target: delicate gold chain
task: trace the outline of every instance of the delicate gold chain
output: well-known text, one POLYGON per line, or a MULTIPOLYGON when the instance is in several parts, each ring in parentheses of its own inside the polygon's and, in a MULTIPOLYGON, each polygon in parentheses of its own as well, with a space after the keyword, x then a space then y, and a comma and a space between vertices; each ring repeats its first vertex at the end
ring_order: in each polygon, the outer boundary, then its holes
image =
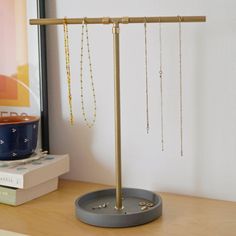
POLYGON ((68 27, 67 22, 65 17, 64 20, 63 26, 64 32, 64 47, 65 51, 66 65, 67 81, 68 87, 68 98, 70 114, 70 122, 72 126, 74 122, 73 116, 72 103, 71 85, 71 81, 70 64, 70 59, 69 46, 68 31, 68 27))
POLYGON ((81 98, 81 102, 83 117, 86 124, 89 128, 92 128, 94 126, 96 119, 96 109, 97 111, 96 105, 96 101, 95 88, 93 79, 93 75, 91 59, 90 50, 89 40, 88 29, 87 25, 84 20, 82 24, 81 37, 81 46, 80 65, 80 84, 81 98), (93 101, 94 107, 93 118, 92 122, 89 122, 85 112, 84 101, 83 82, 83 58, 84 40, 84 27, 85 29, 86 37, 86 41, 88 57, 90 74, 91 87, 93 96, 93 101))
POLYGON ((159 42, 160 58, 160 66, 159 70, 160 86, 160 93, 161 99, 160 97, 161 107, 161 146, 163 152, 164 150, 164 127, 163 120, 164 122, 163 117, 163 76, 162 59, 162 28, 161 28, 162 26, 160 21, 159 26, 159 42))
POLYGON ((180 92, 179 90, 180 96, 180 138, 181 152, 181 156, 183 156, 183 100, 182 83, 182 37, 181 20, 182 20, 180 16, 179 17, 179 86, 180 92))
POLYGON ((146 128, 148 134, 149 132, 150 127, 149 124, 149 107, 148 90, 148 68, 147 51, 147 26, 146 17, 145 19, 144 26, 145 42, 145 83, 146 89, 145 87, 146 99, 146 128))

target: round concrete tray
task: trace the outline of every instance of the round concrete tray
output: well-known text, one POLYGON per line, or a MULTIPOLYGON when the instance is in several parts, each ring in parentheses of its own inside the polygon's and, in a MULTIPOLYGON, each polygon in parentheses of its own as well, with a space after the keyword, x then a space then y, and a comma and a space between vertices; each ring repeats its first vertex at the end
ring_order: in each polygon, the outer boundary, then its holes
POLYGON ((156 219, 162 215, 162 201, 160 196, 150 191, 140 189, 126 188, 122 188, 122 194, 123 210, 115 210, 115 197, 116 189, 107 189, 89 193, 84 195, 76 200, 75 205, 76 209, 76 217, 83 222, 92 225, 103 227, 126 227, 139 225, 147 223, 156 219))

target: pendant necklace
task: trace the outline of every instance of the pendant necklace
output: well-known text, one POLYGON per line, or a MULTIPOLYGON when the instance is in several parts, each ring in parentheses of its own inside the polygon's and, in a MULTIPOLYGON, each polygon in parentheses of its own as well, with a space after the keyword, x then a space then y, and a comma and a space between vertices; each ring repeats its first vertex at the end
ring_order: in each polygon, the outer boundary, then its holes
POLYGON ((64 47, 65 51, 66 65, 67 83, 68 87, 68 100, 69 104, 70 118, 70 122, 72 126, 74 122, 73 116, 72 105, 71 82, 71 78, 70 67, 70 60, 69 45, 68 28, 66 17, 65 17, 63 22, 64 36, 64 47))
POLYGON ((160 94, 161 116, 161 146, 163 152, 164 150, 164 132, 163 115, 163 77, 162 60, 162 26, 160 21, 159 26, 159 42, 160 58, 160 65, 159 70, 160 86, 160 94))
POLYGON ((179 17, 179 86, 180 104, 180 143, 181 147, 180 148, 181 156, 183 156, 183 100, 182 83, 182 37, 181 20, 182 20, 181 16, 177 16, 179 17))
POLYGON ((92 128, 94 126, 96 119, 96 109, 97 111, 96 104, 96 99, 95 88, 94 84, 92 67, 90 51, 89 39, 88 30, 87 24, 85 18, 84 19, 82 23, 81 38, 81 45, 80 64, 80 85, 81 99, 81 103, 83 118, 86 124, 89 128, 92 128), (92 91, 93 99, 93 108, 94 106, 93 113, 93 118, 92 122, 89 122, 85 111, 84 100, 83 81, 83 58, 84 40, 84 29, 85 27, 86 40, 87 50, 89 66, 90 76, 91 87, 92 91))
POLYGON ((146 125, 147 135, 149 132, 150 127, 149 124, 149 109, 148 92, 148 72, 147 63, 148 65, 147 58, 147 20, 145 16, 144 26, 145 46, 145 87, 146 103, 146 125))

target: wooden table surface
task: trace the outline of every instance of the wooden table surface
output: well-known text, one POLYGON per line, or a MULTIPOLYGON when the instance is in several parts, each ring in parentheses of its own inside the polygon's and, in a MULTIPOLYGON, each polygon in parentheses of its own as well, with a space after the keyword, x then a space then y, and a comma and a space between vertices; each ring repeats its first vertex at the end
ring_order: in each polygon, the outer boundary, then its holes
POLYGON ((104 236, 108 235, 115 236, 115 235, 124 236, 132 235, 139 236, 214 236, 236 236, 236 202, 219 201, 164 193, 160 194, 163 200, 163 216, 157 220, 145 225, 127 228, 101 228, 87 225, 77 220, 74 215, 74 202, 77 197, 86 193, 107 187, 103 185, 85 183, 74 181, 60 180, 59 190, 37 199, 20 206, 14 207, 0 204, 0 229, 2 229, 35 236, 39 235, 46 236, 48 235, 53 236, 71 236, 75 235, 87 236, 100 235, 104 236))

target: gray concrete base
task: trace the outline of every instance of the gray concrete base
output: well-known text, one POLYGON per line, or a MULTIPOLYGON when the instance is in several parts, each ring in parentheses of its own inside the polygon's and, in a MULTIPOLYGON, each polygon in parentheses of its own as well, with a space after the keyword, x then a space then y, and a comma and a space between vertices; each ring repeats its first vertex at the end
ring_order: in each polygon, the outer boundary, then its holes
POLYGON ((162 215, 162 200, 160 196, 150 191, 140 189, 128 188, 122 188, 123 204, 123 210, 115 210, 115 189, 107 189, 89 193, 84 195, 76 200, 75 205, 75 209, 76 217, 81 221, 88 224, 96 226, 105 227, 126 227, 135 226, 147 223, 152 221, 156 219, 162 215))

